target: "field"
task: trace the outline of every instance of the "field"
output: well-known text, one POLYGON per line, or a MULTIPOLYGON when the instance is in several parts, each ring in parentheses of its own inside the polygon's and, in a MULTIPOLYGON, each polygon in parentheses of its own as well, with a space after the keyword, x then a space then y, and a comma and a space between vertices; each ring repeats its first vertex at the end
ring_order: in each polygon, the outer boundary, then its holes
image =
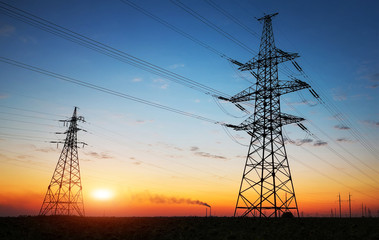
POLYGON ((174 240, 189 239, 261 239, 304 239, 308 240, 315 239, 379 239, 379 218, 317 218, 265 219, 218 217, 204 218, 200 217, 88 217, 1 217, 0 222, 0 239, 12 240, 31 239, 41 240, 48 239, 58 240, 63 239, 105 239, 109 240, 126 239, 170 239, 174 240))

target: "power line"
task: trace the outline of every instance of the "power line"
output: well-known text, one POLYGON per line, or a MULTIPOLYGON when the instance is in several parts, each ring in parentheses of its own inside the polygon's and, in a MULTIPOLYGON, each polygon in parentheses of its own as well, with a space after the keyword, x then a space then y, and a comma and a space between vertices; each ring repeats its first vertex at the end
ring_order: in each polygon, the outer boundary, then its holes
MULTIPOLYGON (((369 166, 364 162, 353 154, 332 138, 325 132, 314 124, 312 121, 308 121, 311 125, 317 129, 323 134, 327 137, 338 146, 341 148, 350 155, 356 159, 366 167, 371 170, 377 173, 377 171, 373 168, 369 166)), ((327 148, 337 156, 358 171, 375 182, 379 182, 378 181, 370 176, 364 171, 359 168, 349 160, 334 149, 328 145, 327 148)), ((285 100, 284 101, 291 109, 296 111, 300 116, 304 118, 304 115, 301 113, 289 103, 285 100)), ((316 140, 321 141, 321 139, 317 137, 313 132, 312 135, 316 140)))
POLYGON ((12 107, 3 105, 0 105, 0 107, 5 108, 12 109, 16 110, 29 112, 34 113, 42 114, 45 115, 49 115, 61 117, 65 117, 65 116, 49 113, 48 113, 37 111, 32 110, 28 109, 20 108, 16 107, 12 107))
POLYGON ((232 59, 225 54, 207 44, 203 42, 191 35, 178 28, 166 21, 143 8, 136 4, 128 0, 119 0, 123 3, 130 6, 131 7, 147 16, 160 23, 174 31, 205 48, 213 52, 223 58, 229 60, 232 59))
POLYGON ((0 114, 6 114, 16 116, 18 116, 32 118, 46 120, 57 121, 59 120, 53 119, 40 117, 28 115, 14 113, 4 112, 0 112, 0 114))
MULTIPOLYGON (((348 118, 344 117, 344 116, 332 102, 328 99, 326 94, 324 94, 323 98, 328 100, 327 102, 323 102, 322 104, 330 113, 336 117, 338 121, 344 125, 349 126, 349 131, 352 135, 352 136, 356 138, 358 142, 370 152, 374 155, 372 156, 376 156, 378 155, 378 151, 365 137, 360 134, 360 132, 353 128, 351 123, 348 118)), ((228 13, 216 4, 210 0, 205 0, 205 1, 217 10, 238 24, 239 21, 235 17, 228 13)), ((314 85, 318 88, 320 88, 317 83, 313 82, 305 73, 302 69, 300 69, 300 73, 306 78, 314 85)), ((293 72, 285 66, 285 69, 281 69, 281 71, 285 73, 288 77, 289 76, 293 75, 293 72)), ((246 31, 250 32, 250 30, 243 27, 246 31)), ((173 1, 175 0, 170 0, 173 1)), ((323 92, 322 88, 321 89, 323 92)))
MULTIPOLYGON (((357 181, 361 182, 361 183, 369 186, 377 190, 379 188, 364 182, 359 178, 354 176, 355 175, 349 174, 349 173, 342 170, 330 162, 322 158, 313 152, 309 150, 303 146, 299 145, 296 146, 299 146, 305 151, 312 155, 326 164, 341 172, 349 177, 350 177, 357 181)), ((287 132, 284 129, 284 131, 286 138, 293 142, 290 138, 287 132)))
POLYGON ((12 65, 32 71, 36 72, 59 79, 65 81, 96 90, 102 92, 119 97, 137 102, 154 107, 175 113, 194 118, 211 123, 223 125, 224 123, 214 120, 198 115, 169 107, 167 106, 152 102, 123 93, 106 88, 93 84, 65 76, 33 66, 16 61, 8 58, 0 57, 0 61, 12 65))
POLYGON ((0 1, 0 9, 5 14, 45 31, 93 50, 143 70, 157 75, 169 80, 204 93, 207 94, 212 94, 224 96, 228 96, 228 95, 217 90, 195 81, 170 71, 149 62, 136 57, 112 47, 75 32, 27 12, 0 1))
POLYGON ((214 2, 211 0, 205 0, 206 4, 207 3, 215 9, 221 13, 226 17, 241 27, 252 35, 258 39, 260 39, 259 35, 254 31, 240 21, 231 14, 229 13, 214 2))
POLYGON ((290 156, 291 158, 292 159, 304 166, 331 180, 339 184, 356 192, 371 198, 377 200, 379 200, 379 198, 375 197, 370 195, 365 192, 360 191, 352 187, 347 185, 332 177, 316 169, 305 163, 304 162, 297 159, 292 156, 290 156))
POLYGON ((194 17, 216 31, 220 34, 232 41, 236 44, 240 46, 240 47, 253 54, 256 54, 256 52, 240 41, 211 22, 183 3, 177 0, 171 0, 172 4, 173 3, 194 17))

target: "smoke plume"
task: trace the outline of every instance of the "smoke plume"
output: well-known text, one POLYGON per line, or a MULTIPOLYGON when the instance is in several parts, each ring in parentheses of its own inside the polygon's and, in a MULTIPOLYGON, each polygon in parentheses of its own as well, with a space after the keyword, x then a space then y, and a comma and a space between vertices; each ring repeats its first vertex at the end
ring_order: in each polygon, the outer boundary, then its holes
POLYGON ((210 207, 208 204, 199 200, 195 200, 188 198, 184 198, 170 197, 158 194, 151 194, 147 191, 145 192, 132 195, 132 200, 135 201, 141 202, 146 201, 157 204, 181 204, 200 205, 210 207))

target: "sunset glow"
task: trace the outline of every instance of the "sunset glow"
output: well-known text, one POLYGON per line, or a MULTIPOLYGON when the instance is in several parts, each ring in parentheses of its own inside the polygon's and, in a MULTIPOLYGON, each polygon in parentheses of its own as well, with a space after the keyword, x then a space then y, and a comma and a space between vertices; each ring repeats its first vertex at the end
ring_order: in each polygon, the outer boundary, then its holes
POLYGON ((275 47, 287 53, 299 53, 296 63, 278 59, 278 77, 283 90, 292 85, 288 83, 299 80, 308 84, 319 96, 307 89, 281 92, 277 119, 289 115, 288 120, 276 124, 281 127, 299 212, 305 216, 335 216, 339 209, 338 201, 340 193, 342 215, 348 215, 350 198, 353 217, 379 216, 379 50, 378 45, 379 1, 282 1, 278 0, 258 1, 245 0, 231 1, 182 1, 197 13, 215 24, 206 24, 173 3, 181 1, 129 0, 138 7, 124 3, 130 1, 52 1, 2 0, 0 21, 0 216, 38 215, 61 154, 68 127, 66 120, 71 117, 75 106, 82 117, 77 126, 77 153, 82 196, 85 216, 206 216, 206 205, 211 206, 213 216, 233 216, 251 138, 254 120, 255 102, 254 98, 236 104, 221 96, 237 96, 254 93, 256 78, 248 71, 239 71, 240 65, 258 58, 263 24, 256 19, 270 13, 280 13, 272 19, 275 47), (213 2, 237 19, 237 24, 209 3, 213 2), (21 15, 36 16, 36 22, 15 14, 20 10, 21 15), (18 9, 4 11, 11 5, 18 9))

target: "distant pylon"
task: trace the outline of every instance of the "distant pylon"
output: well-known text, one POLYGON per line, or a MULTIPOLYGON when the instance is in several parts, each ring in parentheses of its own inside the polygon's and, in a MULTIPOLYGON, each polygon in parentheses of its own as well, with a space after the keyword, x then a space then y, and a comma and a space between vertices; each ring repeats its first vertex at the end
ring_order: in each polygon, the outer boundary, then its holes
POLYGON ((297 70, 302 72, 301 67, 293 60, 300 56, 296 53, 286 52, 276 47, 272 26, 272 19, 277 13, 263 16, 258 21, 263 22, 263 31, 258 56, 244 64, 236 60, 230 61, 239 66, 239 71, 249 71, 256 79, 256 83, 230 98, 220 97, 219 98, 233 103, 242 110, 238 103, 250 101, 255 105, 254 114, 239 125, 226 124, 226 126, 238 130, 246 131, 251 137, 250 143, 237 200, 234 216, 275 217, 279 217, 284 213, 299 216, 299 212, 282 132, 282 126, 296 122, 303 131, 309 131, 299 122, 305 119, 280 112, 280 96, 303 89, 309 89, 315 98, 320 98, 307 83, 295 78, 289 81, 278 81, 278 65, 286 61, 291 61, 297 70))
POLYGON ((66 125, 69 123, 69 129, 65 132, 66 138, 64 142, 51 142, 54 143, 64 143, 64 145, 50 183, 42 205, 40 210, 39 215, 76 215, 85 216, 82 192, 78 153, 77 131, 82 130, 77 127, 77 121, 81 121, 84 122, 84 118, 80 116, 77 116, 77 107, 75 107, 72 117, 67 120, 59 120, 66 125))

